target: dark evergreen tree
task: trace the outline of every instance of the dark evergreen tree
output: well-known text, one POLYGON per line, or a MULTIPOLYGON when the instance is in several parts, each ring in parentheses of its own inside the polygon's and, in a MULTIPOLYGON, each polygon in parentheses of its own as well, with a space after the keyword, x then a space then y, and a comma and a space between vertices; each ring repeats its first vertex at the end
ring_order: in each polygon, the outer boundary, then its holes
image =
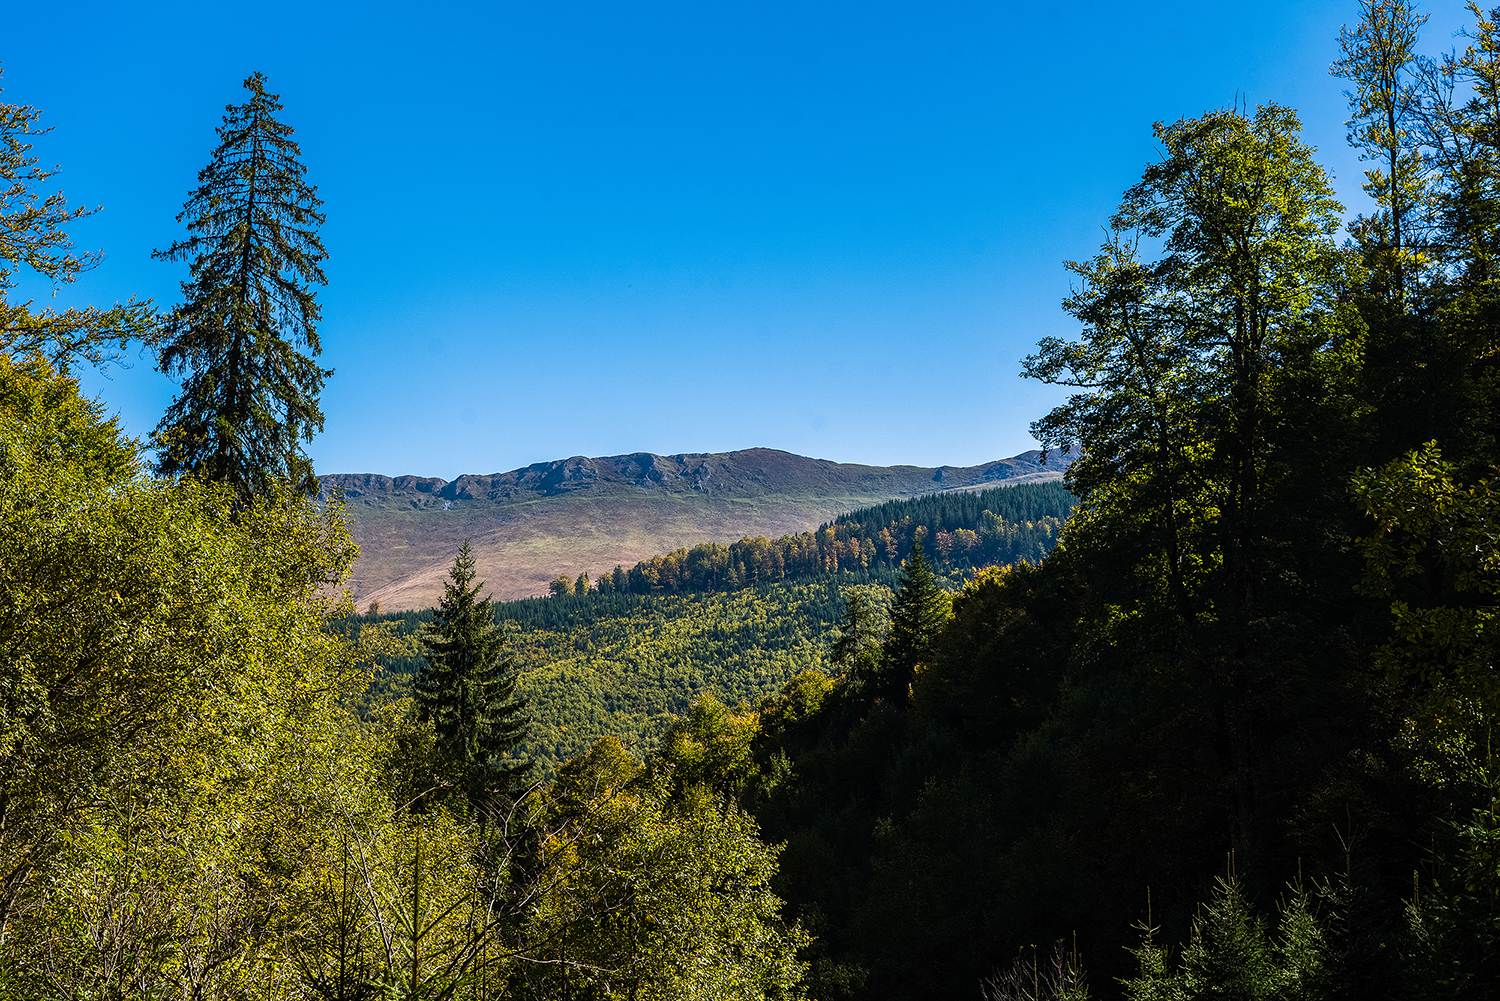
POLYGON ((1454 823, 1439 835, 1447 845, 1434 852, 1429 864, 1431 874, 1425 887, 1415 886, 1406 907, 1410 930, 1408 950, 1408 998, 1500 998, 1500 777, 1492 761, 1487 761, 1477 776, 1489 802, 1472 810, 1469 818, 1454 823))
POLYGON ((855 687, 866 685, 881 674, 884 658, 882 647, 883 638, 879 612, 870 602, 866 593, 861 588, 848 588, 845 593, 845 608, 838 625, 839 635, 832 645, 830 655, 832 661, 855 687))
POLYGON ((903 565, 901 586, 892 609, 891 626, 884 648, 886 662, 884 687, 887 695, 899 703, 905 702, 918 665, 931 661, 935 643, 950 614, 950 600, 925 558, 923 547, 919 540, 914 542, 911 553, 903 565))
POLYGON ((475 584, 474 558, 467 539, 457 555, 431 626, 421 638, 427 663, 413 686, 420 720, 434 723, 441 766, 449 783, 463 794, 470 808, 480 814, 511 800, 531 762, 512 756, 526 735, 531 720, 525 714, 527 700, 516 695, 518 679, 511 660, 503 656, 505 637, 495 624, 490 599, 478 597, 485 583, 475 584))
MULTIPOLYGON (((1312 981, 1320 996, 1333 1001, 1380 1001, 1424 997, 1423 991, 1415 981, 1431 974, 1420 948, 1423 930, 1419 921, 1415 929, 1406 929, 1403 924, 1416 913, 1403 907, 1367 883, 1351 860, 1344 871, 1333 874, 1318 892, 1318 919, 1326 945, 1322 965, 1312 981)), ((1370 871, 1371 867, 1362 864, 1358 867, 1370 871)))
POLYGON ((187 475, 231 485, 241 506, 282 479, 310 492, 318 489, 312 466, 301 446, 324 426, 317 398, 331 370, 321 369, 303 350, 315 357, 321 350, 316 327, 321 315, 312 286, 327 284, 320 265, 327 256, 316 230, 326 220, 315 187, 308 186, 292 128, 274 117, 282 108, 277 95, 266 93, 264 77, 257 72, 243 82, 251 100, 228 108, 217 134, 221 139, 177 219, 186 225, 190 236, 152 254, 160 259, 191 262, 190 278, 182 284, 183 301, 171 313, 157 368, 182 380, 182 389, 153 433, 159 475, 187 475))

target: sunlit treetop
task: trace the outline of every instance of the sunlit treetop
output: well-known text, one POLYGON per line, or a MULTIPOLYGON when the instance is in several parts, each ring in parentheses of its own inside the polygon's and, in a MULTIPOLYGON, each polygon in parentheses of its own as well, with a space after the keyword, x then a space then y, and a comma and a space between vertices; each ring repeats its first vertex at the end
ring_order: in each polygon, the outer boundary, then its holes
POLYGON ((33 272, 56 287, 69 284, 104 260, 101 251, 77 253, 65 227, 70 223, 99 211, 99 207, 69 206, 63 191, 44 192, 49 181, 60 171, 43 167, 28 141, 51 130, 37 127, 42 112, 33 106, 0 103, 0 350, 15 355, 40 353, 64 373, 80 361, 99 366, 122 362, 131 340, 154 341, 157 318, 150 300, 118 303, 108 308, 88 307, 63 309, 36 308, 34 301, 13 302, 18 273, 33 272))

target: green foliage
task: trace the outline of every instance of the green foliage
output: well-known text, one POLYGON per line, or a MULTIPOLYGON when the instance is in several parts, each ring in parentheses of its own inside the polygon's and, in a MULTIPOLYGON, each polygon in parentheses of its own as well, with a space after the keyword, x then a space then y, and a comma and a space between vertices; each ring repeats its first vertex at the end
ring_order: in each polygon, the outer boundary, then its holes
MULTIPOLYGON (((0 350, 0 998, 193 998, 202 1001, 370 1001, 381 998, 483 1001, 562 994, 598 998, 801 998, 807 932, 784 922, 771 884, 778 860, 748 813, 708 791, 737 760, 720 732, 728 711, 705 700, 675 732, 680 794, 674 794, 668 765, 649 770, 608 739, 563 769, 557 784, 518 790, 509 753, 525 733, 493 608, 480 598, 467 545, 459 554, 445 599, 422 631, 353 620, 342 588, 356 553, 338 503, 313 504, 297 459, 259 442, 255 469, 196 466, 182 479, 146 479, 138 446, 35 347, 51 347, 58 363, 103 359, 117 319, 6 310, 5 318, 52 327, 6 328, 0 346, 24 344, 24 357, 0 350), (370 657, 420 654, 428 666, 418 683, 371 699, 370 657), (435 782, 461 788, 473 810, 409 810, 435 782)), ((77 217, 58 197, 37 203, 25 184, 46 179, 23 155, 34 112, 0 106, 14 180, 0 268, 18 260, 66 282, 90 261, 71 257, 59 225, 77 217)), ((191 227, 208 241, 238 182, 265 196, 262 154, 296 154, 255 76, 251 106, 232 110, 226 128, 254 129, 246 162, 210 166, 191 227)), ((322 250, 302 223, 322 221, 297 169, 280 178, 301 202, 232 223, 240 238, 268 219, 296 252, 268 255, 271 285, 314 273, 322 250)), ((273 329, 245 324, 251 312, 202 301, 181 307, 176 320, 277 339, 273 329)), ((283 284, 251 306, 281 308, 315 350, 316 307, 302 289, 283 284)), ((194 262, 199 291, 210 289, 211 253, 194 262)), ((281 431, 312 423, 305 405, 281 431)))
MULTIPOLYGON (((732 794, 784 848, 777 882, 789 910, 821 936, 806 958, 820 997, 962 997, 1017 948, 1079 936, 1100 976, 1090 987, 1140 998, 1447 997, 1490 989, 1495 906, 1494 799, 1486 748, 1494 717, 1492 472, 1500 452, 1493 288, 1500 34, 1479 10, 1467 51, 1435 64, 1411 53, 1418 17, 1403 5, 1369 3, 1337 69, 1356 86, 1354 136, 1387 165, 1368 179, 1381 214, 1355 223, 1351 247, 1335 243, 1341 211, 1289 108, 1227 109, 1156 127, 1163 154, 1126 194, 1097 256, 1068 266, 1082 281, 1064 305, 1083 327, 1077 338, 1043 340, 1026 373, 1078 392, 1034 427, 1047 446, 1078 452, 1067 481, 1079 504, 1044 559, 986 550, 985 531, 1021 518, 958 496, 927 498, 843 519, 806 535, 680 550, 641 563, 607 595, 549 601, 547 614, 593 628, 645 596, 692 590, 746 594, 747 582, 908 568, 886 642, 859 593, 850 594, 828 655, 839 677, 804 671, 757 703, 721 694, 677 707, 653 770, 673 801, 697 809, 732 794), (1275 930, 1262 918, 1282 889, 1265 878, 1306 864, 1316 891, 1283 894, 1275 930), (1149 884, 1156 903, 1142 942, 1129 941, 1127 904, 1149 884), (947 615, 937 573, 1011 562, 967 576, 947 615), (1228 847, 1253 876, 1203 883, 1228 847), (900 690, 874 699, 860 682, 880 661, 900 690)), ((1047 963, 1034 951, 983 989, 1005 997, 1062 996, 1085 989, 1074 949, 1047 963)))
POLYGON ((1123 983, 1129 1001, 1166 1001, 1178 999, 1219 998, 1241 1001, 1322 999, 1329 996, 1327 979, 1323 974, 1326 944, 1307 892, 1299 885, 1282 903, 1278 933, 1272 937, 1247 900, 1242 883, 1232 875, 1217 878, 1213 896, 1193 920, 1190 937, 1173 970, 1168 951, 1156 942, 1157 928, 1141 924, 1142 943, 1130 951, 1140 964, 1137 976, 1123 983))
POLYGON ((327 257, 316 230, 325 220, 315 188, 308 186, 292 128, 274 117, 282 108, 278 96, 265 92, 263 75, 255 73, 243 82, 251 100, 228 108, 217 133, 220 141, 178 217, 191 235, 153 256, 170 261, 190 260, 190 279, 182 284, 183 301, 172 311, 157 364, 163 374, 183 377, 183 386, 153 433, 159 475, 188 475, 229 485, 240 505, 268 492, 276 480, 286 480, 296 489, 316 494, 319 485, 301 445, 323 428, 317 396, 331 371, 319 368, 299 347, 317 356, 321 349, 316 327, 321 313, 311 286, 326 284, 320 263, 327 257))
POLYGON ((469 809, 480 816, 509 807, 530 761, 512 758, 516 747, 524 741, 530 720, 525 717, 526 701, 516 695, 517 679, 512 662, 504 658, 505 637, 496 627, 489 598, 478 598, 484 582, 475 584, 474 560, 467 541, 456 556, 444 594, 429 629, 417 637, 425 652, 426 666, 412 686, 420 722, 433 724, 443 774, 433 776, 434 788, 450 785, 463 793, 469 809))
POLYGON ((1418 17, 1400 3, 1369 2, 1336 70, 1356 85, 1354 137, 1387 165, 1368 179, 1379 210, 1337 248, 1338 206, 1289 109, 1223 110, 1157 127, 1163 155, 1128 192, 1065 307, 1083 326, 1078 338, 1043 340, 1026 373, 1078 392, 1035 426, 1049 447, 1080 450, 1064 487, 925 496, 852 514, 806 534, 684 549, 602 575, 559 579, 552 598, 486 607, 461 560, 442 612, 335 618, 325 596, 351 555, 337 518, 280 496, 242 510, 222 486, 141 480, 133 445, 39 359, 0 366, 0 875, 0 989, 22 997, 800 997, 902 999, 973 996, 1284 999, 1483 996, 1494 991, 1500 906, 1500 801, 1492 756, 1500 412, 1492 261, 1500 217, 1500 30, 1478 10, 1466 50, 1439 64, 1412 55, 1418 17), (497 663, 500 629, 538 719, 524 748, 555 776, 487 814, 403 809, 460 742, 474 751, 484 684, 451 704, 434 699, 468 668, 497 663), (1248 872, 1205 882, 1229 846, 1248 872), (425 634, 435 669, 411 701, 425 634), (1149 909, 1138 939, 1125 930, 1144 887, 1149 909), (1297 871, 1289 892, 1266 876, 1297 871))
POLYGON ((993 522, 983 514, 988 511, 1004 524, 1039 523, 1049 518, 1064 519, 1075 501, 1060 482, 1004 486, 978 491, 955 491, 894 500, 840 515, 822 527, 859 526, 862 532, 883 526, 895 534, 900 557, 904 559, 918 526, 926 527, 928 535, 965 528, 976 530, 993 522))
POLYGON ((1474 808, 1469 815, 1452 823, 1444 849, 1431 858, 1432 883, 1423 893, 1416 886, 1406 912, 1410 926, 1409 977, 1414 997, 1488 997, 1500 981, 1500 777, 1490 762, 1482 775, 1488 802, 1474 808))
POLYGON ((1251 116, 1224 110, 1155 128, 1166 155, 1127 193, 1099 255, 1092 262, 1068 264, 1083 284, 1064 304, 1086 327, 1081 341, 1047 338, 1025 364, 1030 378, 1087 389, 1034 426, 1034 434, 1047 445, 1082 451, 1067 475, 1083 506, 1074 537, 1102 550, 1111 536, 1144 543, 1157 552, 1141 569, 1164 580, 1173 613, 1188 622, 1207 612, 1233 629, 1263 595, 1263 522, 1274 455, 1274 369, 1292 360, 1310 333, 1321 346, 1336 335, 1336 327, 1311 334, 1337 315, 1328 300, 1342 261, 1331 239, 1341 210, 1310 150, 1299 141, 1300 123, 1291 110, 1268 104, 1251 116), (1141 239, 1163 241, 1158 262, 1141 261, 1137 249, 1141 239))
POLYGON ((686 715, 670 726, 653 761, 664 773, 674 798, 680 801, 697 800, 706 804, 718 799, 738 800, 758 771, 753 756, 753 746, 759 731, 759 717, 753 712, 735 713, 708 694, 695 701, 686 715))
POLYGON ((4 472, 14 476, 22 466, 72 468, 105 487, 131 480, 140 470, 135 444, 122 436, 117 418, 104 418, 102 404, 80 397, 76 382, 54 372, 46 361, 34 355, 20 360, 0 354, 0 435, 5 443, 4 472))
POLYGON ((852 587, 844 589, 845 610, 838 624, 838 634, 830 649, 830 662, 853 684, 859 686, 878 681, 885 669, 884 643, 890 630, 890 616, 880 597, 872 594, 869 588, 852 587))
POLYGON ((434 670, 419 690, 425 713, 404 697, 349 712, 369 678, 362 659, 418 637, 393 638, 388 627, 349 628, 352 608, 332 601, 355 554, 338 509, 281 492, 239 509, 226 485, 141 479, 135 446, 43 361, 0 362, 0 996, 20 998, 200 998, 206 1001, 368 1001, 373 998, 492 999, 568 994, 604 998, 800 998, 806 933, 781 921, 781 901, 770 889, 777 859, 745 812, 713 797, 676 796, 613 741, 564 768, 556 785, 511 797, 506 809, 409 811, 413 779, 454 763, 481 773, 517 734, 494 715, 498 633, 463 553, 426 645, 434 670))
MULTIPOLYGON (((749 588, 758 584, 840 573, 894 575, 911 553, 914 540, 927 539, 942 567, 955 573, 981 566, 1041 560, 1054 544, 1075 500, 1061 483, 1024 484, 976 492, 951 492, 889 502, 843 515, 814 531, 772 539, 747 537, 727 546, 709 542, 652 557, 627 571, 617 566, 609 591, 600 586, 600 595, 630 590, 637 593, 722 591, 749 588)), ((560 577, 548 587, 555 596, 575 593, 573 582, 560 577)))
POLYGON ((527 930, 531 940, 550 944, 571 962, 518 967, 515 982, 521 996, 668 999, 709 997, 734 999, 795 998, 804 996, 799 984, 805 969, 795 953, 809 941, 805 931, 780 923, 781 901, 770 891, 776 852, 760 842, 756 825, 746 813, 723 801, 671 798, 627 757, 617 743, 606 739, 585 755, 563 767, 557 787, 568 794, 555 807, 561 822, 540 849, 546 864, 566 874, 556 889, 542 897, 527 930))
POLYGON ((1412 697, 1404 709, 1401 743, 1413 756, 1413 768, 1439 786, 1466 785, 1479 795, 1486 788, 1487 748, 1500 700, 1495 671, 1496 617, 1500 610, 1500 499, 1490 478, 1465 487, 1454 465, 1444 460, 1436 441, 1373 470, 1363 470, 1353 477, 1350 489, 1360 508, 1375 522, 1375 532, 1359 541, 1367 569, 1359 587, 1371 596, 1389 602, 1393 630, 1374 658, 1392 680, 1409 686, 1412 697))
POLYGON ((0 967, 55 996, 178 993, 266 983, 253 936, 263 934, 306 829, 298 812, 313 797, 340 736, 338 699, 358 679, 342 645, 322 628, 334 605, 323 596, 326 581, 341 579, 355 555, 338 514, 279 495, 230 517, 230 497, 219 487, 138 479, 135 449, 71 384, 35 361, 17 367, 8 358, 0 368, 0 428, 4 451, 0 483, 0 867, 0 905, 7 927, 0 967))
POLYGON ((885 663, 882 687, 886 695, 898 704, 904 704, 918 671, 931 660, 940 634, 950 615, 950 600, 926 561, 921 543, 916 542, 903 568, 901 585, 892 606, 890 630, 884 645, 885 663))
POLYGON ((763 698, 759 704, 758 711, 762 732, 775 740, 784 740, 787 735, 818 720, 819 715, 835 686, 834 680, 819 671, 805 671, 786 682, 778 692, 763 698))
POLYGON ((1490 677, 1495 661, 1495 621, 1500 590, 1500 554, 1494 543, 1500 536, 1500 494, 1488 478, 1466 488, 1458 480, 1456 467, 1444 460, 1435 441, 1418 452, 1411 452, 1377 470, 1356 474, 1350 487, 1364 512, 1376 521, 1377 531, 1361 542, 1368 570, 1362 586, 1377 597, 1396 597, 1391 606, 1396 634, 1384 653, 1394 672, 1414 674, 1432 683, 1447 677, 1472 684, 1490 677))
POLYGON ((155 343, 158 321, 151 300, 131 301, 108 308, 36 309, 33 302, 13 303, 8 299, 16 287, 16 273, 24 267, 56 286, 68 285, 102 261, 102 252, 76 254, 64 227, 99 210, 81 206, 69 208, 61 191, 44 196, 38 189, 58 172, 41 168, 28 140, 51 130, 36 127, 41 114, 37 108, 0 102, 0 351, 14 359, 36 354, 65 375, 75 363, 84 362, 103 368, 110 363, 121 363, 132 341, 155 343))
MULTIPOLYGON (((707 694, 730 706, 756 702, 804 671, 826 672, 831 629, 843 612, 843 595, 834 580, 767 585, 728 594, 676 595, 596 594, 495 603, 494 620, 508 631, 506 642, 519 679, 516 693, 528 701, 532 722, 528 738, 517 751, 548 771, 604 736, 615 736, 640 757, 653 752, 676 717, 687 713, 695 700, 707 694)), ((401 698, 422 664, 415 642, 433 615, 431 611, 351 618, 346 624, 352 638, 378 623, 392 624, 394 648, 378 657, 383 666, 366 697, 366 708, 401 698)), ((877 584, 856 585, 874 608, 889 602, 889 591, 877 584)))
POLYGON ((1417 63, 1415 48, 1419 31, 1428 15, 1418 15, 1405 0, 1360 0, 1362 20, 1354 30, 1341 29, 1340 46, 1344 56, 1332 65, 1334 75, 1351 81, 1355 90, 1346 93, 1351 113, 1348 125, 1350 146, 1360 149, 1362 158, 1384 165, 1367 171, 1364 189, 1380 207, 1376 215, 1362 218, 1351 228, 1378 280, 1389 284, 1392 300, 1403 305, 1408 274, 1421 267, 1421 258, 1411 253, 1413 230, 1427 196, 1427 169, 1417 148, 1416 132, 1422 112, 1418 89, 1411 73, 1417 63))
POLYGON ((1183 951, 1177 980, 1184 994, 1191 996, 1208 993, 1237 1001, 1253 1001, 1274 996, 1276 975, 1264 922, 1252 913, 1238 880, 1231 877, 1219 879, 1213 896, 1195 920, 1187 947, 1183 951))
MULTIPOLYGON (((1494 547, 1476 513, 1473 537, 1434 506, 1432 516, 1470 555, 1439 556, 1441 539, 1393 529, 1362 545, 1371 524, 1349 498, 1351 481, 1406 450, 1413 384, 1401 368, 1425 343, 1405 335, 1361 264, 1335 246, 1336 204, 1289 111, 1270 106, 1251 113, 1223 111, 1158 127, 1165 154, 1127 194, 1100 255, 1072 268, 1084 281, 1065 305, 1083 324, 1079 338, 1043 341, 1027 372, 1079 392, 1035 427, 1047 445, 1079 451, 1067 479, 1080 502, 1045 561, 972 574, 952 601, 953 615, 923 650, 904 706, 863 702, 835 685, 811 716, 784 730, 763 725, 754 754, 762 776, 743 793, 772 838, 786 841, 781 880, 790 908, 819 927, 818 990, 886 999, 961 994, 1028 943, 1080 936, 1106 995, 1125 974, 1124 901, 1153 886, 1162 934, 1148 941, 1137 996, 1379 996, 1402 989, 1409 936, 1397 926, 1413 862, 1412 833, 1475 795, 1474 751, 1488 716, 1474 690, 1439 693, 1417 673, 1380 671, 1392 599, 1482 613, 1489 602, 1481 590, 1422 595, 1423 577, 1392 572, 1384 599, 1355 590, 1382 545, 1399 568, 1407 541, 1423 569, 1449 558, 1483 561, 1494 547), (1301 859, 1330 887, 1321 916, 1306 894, 1289 901, 1275 937, 1254 916, 1277 888, 1254 880, 1224 889, 1191 929, 1202 876, 1228 846, 1256 872, 1287 872, 1301 859)), ((1455 495, 1476 480, 1494 420, 1481 348, 1468 332, 1488 308, 1474 304, 1448 314, 1449 381, 1434 400, 1455 495)), ((1391 491, 1390 517, 1424 517, 1414 491, 1391 491)), ((1045 993, 1041 961, 1022 990, 1045 993)))

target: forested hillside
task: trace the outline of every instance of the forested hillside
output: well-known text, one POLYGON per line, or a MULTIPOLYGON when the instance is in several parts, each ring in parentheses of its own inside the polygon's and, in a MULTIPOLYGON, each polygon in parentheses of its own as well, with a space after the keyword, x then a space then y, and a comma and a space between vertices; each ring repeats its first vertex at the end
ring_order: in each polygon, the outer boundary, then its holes
MULTIPOLYGON (((616 737, 627 750, 643 759, 655 750, 664 731, 700 695, 710 695, 731 705, 756 702, 804 670, 827 671, 828 634, 842 611, 841 585, 868 580, 867 574, 813 582, 765 584, 731 594, 621 595, 532 599, 495 605, 494 616, 505 632, 533 724, 522 749, 548 771, 605 736, 616 737)), ((377 701, 401 696, 425 664, 415 638, 433 620, 431 611, 356 618, 359 627, 388 622, 396 637, 393 653, 380 657, 381 671, 370 696, 377 701)), ((888 600, 889 589, 878 583, 863 584, 880 600, 888 600)))
POLYGON ((192 262, 180 303, 164 316, 150 302, 71 310, 6 301, 20 270, 66 284, 99 260, 73 254, 64 226, 86 212, 38 189, 50 175, 29 152, 39 110, 0 102, 0 528, 0 999, 22 1001, 141 999, 340 1001, 582 997, 802 998, 804 929, 784 923, 770 883, 778 858, 744 810, 680 790, 609 739, 545 777, 519 749, 529 725, 488 604, 469 587, 475 568, 467 546, 453 560, 440 605, 419 640, 425 667, 407 695, 369 710, 372 659, 392 650, 380 635, 351 636, 346 582, 357 552, 339 503, 319 503, 303 442, 321 422, 317 325, 323 216, 276 97, 254 73, 245 103, 227 108, 216 146, 182 217, 190 234, 162 255, 192 262), (158 426, 151 453, 81 391, 69 368, 107 362, 144 343, 183 387, 158 426))
MULTIPOLYGON (((940 562, 948 587, 957 588, 976 565, 1043 559, 1074 502, 1062 484, 1044 483, 977 492, 954 492, 892 502, 844 515, 818 531, 774 540, 750 539, 725 547, 707 543, 600 577, 594 588, 558 587, 553 597, 495 604, 494 619, 506 631, 508 647, 534 722, 523 750, 549 769, 607 735, 642 757, 655 751, 662 733, 701 694, 732 705, 755 703, 804 670, 829 671, 829 646, 849 588, 857 588, 873 609, 884 608, 914 542, 927 538, 948 557, 940 562), (891 545, 876 558, 840 560, 839 553, 863 554, 874 539, 891 545)), ((425 664, 417 638, 433 619, 431 610, 355 617, 348 624, 353 636, 372 624, 385 623, 395 650, 379 659, 383 669, 371 692, 375 699, 399 697, 425 664)))
POLYGON ((757 708, 699 704, 665 751, 697 763, 696 779, 732 793, 785 848, 776 887, 813 932, 811 990, 819 998, 1482 998, 1500 995, 1500 777, 1492 747, 1500 696, 1493 625, 1500 593, 1500 379, 1493 259, 1499 242, 1500 16, 1474 8, 1469 46, 1446 62, 1418 59, 1412 48, 1421 19, 1400 3, 1367 3, 1334 71, 1351 84, 1351 136, 1371 163, 1366 188, 1378 207, 1339 236, 1342 209, 1288 107, 1221 110, 1155 127, 1162 155, 1125 194, 1095 258, 1068 263, 1077 284, 1063 307, 1080 322, 1076 338, 1042 340, 1024 372, 1076 394, 1033 426, 1038 439, 1079 456, 1066 480, 1080 502, 1045 562, 978 573, 949 604, 919 559, 908 559, 885 634, 851 600, 841 623, 837 678, 806 674, 757 708))
MULTIPOLYGON (((1439 60, 1414 51, 1422 18, 1399 0, 1364 0, 1337 60, 1373 209, 1349 223, 1291 108, 1240 105, 1154 126, 1159 153, 1122 197, 1095 257, 1068 263, 1075 337, 1042 339, 1022 371, 1072 394, 1031 428, 1050 453, 1073 457, 1065 483, 882 504, 806 531, 666 550, 580 586, 586 567, 557 566, 557 597, 491 605, 474 548, 454 545, 429 612, 360 616, 343 588, 357 553, 338 499, 315 499, 302 443, 318 423, 319 205, 263 76, 249 78, 181 219, 191 235, 168 251, 193 263, 170 316, 139 303, 67 312, 5 302, 0 329, 0 998, 330 1001, 556 999, 983 999, 989 1001, 1500 998, 1500 365, 1500 14, 1475 7, 1463 48, 1439 60), (138 341, 183 382, 147 454, 67 372, 138 341)), ((37 189, 35 108, 0 105, 0 294, 22 267, 71 280, 93 259, 70 256, 65 224, 79 215, 37 189)))
POLYGON ((461 476, 451 482, 429 477, 331 473, 320 480, 325 493, 345 498, 352 532, 362 551, 348 585, 362 609, 374 600, 389 611, 429 608, 441 594, 450 559, 466 538, 475 551, 478 571, 501 601, 545 594, 550 579, 634 563, 697 541, 726 545, 744 536, 794 534, 809 531, 838 513, 896 498, 997 485, 1060 480, 1067 462, 1057 455, 1044 465, 1036 451, 971 467, 870 466, 805 457, 766 447, 733 452, 656 455, 648 453, 544 462, 505 473, 461 476))
POLYGON ((627 570, 621 566, 600 572, 595 578, 558 576, 551 585, 552 595, 733 590, 761 583, 834 574, 844 571, 894 574, 916 544, 924 541, 941 566, 952 571, 1024 561, 1039 562, 1055 543, 1062 524, 1073 507, 1074 498, 1061 483, 1021 485, 978 492, 951 492, 893 501, 838 516, 816 530, 772 539, 748 536, 726 546, 708 542, 656 555, 627 570))

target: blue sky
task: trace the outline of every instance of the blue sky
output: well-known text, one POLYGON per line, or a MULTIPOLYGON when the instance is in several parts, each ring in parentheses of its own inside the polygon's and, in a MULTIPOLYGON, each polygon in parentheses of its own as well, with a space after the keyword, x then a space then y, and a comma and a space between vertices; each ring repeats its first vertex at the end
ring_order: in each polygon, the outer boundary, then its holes
MULTIPOLYGON (((58 294, 58 302, 105 302, 140 294, 170 306, 187 268, 149 259, 182 233, 173 219, 212 147, 224 104, 243 101, 242 79, 258 69, 281 96, 328 215, 322 361, 337 370, 322 398, 328 426, 309 448, 319 472, 487 473, 574 454, 717 451, 763 445, 848 462, 969 465, 1034 448, 1027 426, 1061 398, 1058 390, 1018 379, 1019 362, 1039 337, 1074 329, 1058 307, 1069 286, 1062 260, 1090 256, 1121 193, 1155 154, 1150 125, 1245 99, 1293 105, 1350 210, 1361 208, 1360 163, 1344 143, 1342 83, 1327 76, 1340 24, 1359 20, 1356 3, 1295 3, 721 3, 415 5, 267 3, 255 5, 31 3, 7 11, 2 101, 37 105, 55 131, 36 145, 71 200, 105 209, 73 229, 79 248, 105 250, 106 264, 58 294)), ((84 378, 137 436, 149 433, 175 390, 143 357, 128 371, 84 378)), ((1448 50, 1466 15, 1458 3, 1429 4, 1423 51, 1448 50)))

